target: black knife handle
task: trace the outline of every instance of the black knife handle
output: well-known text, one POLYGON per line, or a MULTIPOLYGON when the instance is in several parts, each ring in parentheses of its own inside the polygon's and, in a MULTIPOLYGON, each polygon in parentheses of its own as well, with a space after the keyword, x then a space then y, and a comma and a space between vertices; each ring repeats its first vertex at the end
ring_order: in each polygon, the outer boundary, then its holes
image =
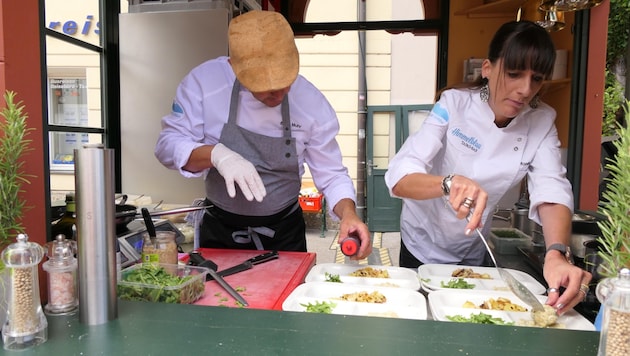
POLYGON ((193 251, 189 253, 189 264, 193 266, 205 267, 210 269, 214 271, 216 271, 218 267, 217 264, 212 261, 208 260, 207 260, 198 252, 193 251))
POLYGON ((247 260, 248 261, 252 263, 254 265, 262 263, 279 257, 278 251, 275 251, 275 250, 270 252, 253 257, 247 260))

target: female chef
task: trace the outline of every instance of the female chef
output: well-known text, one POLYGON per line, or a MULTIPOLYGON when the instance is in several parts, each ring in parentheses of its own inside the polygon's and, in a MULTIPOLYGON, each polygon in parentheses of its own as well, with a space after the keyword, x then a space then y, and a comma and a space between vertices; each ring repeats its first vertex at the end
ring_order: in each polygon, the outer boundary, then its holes
POLYGON ((493 208, 508 190, 518 185, 527 174, 530 197, 530 218, 542 225, 547 249, 544 267, 544 276, 550 288, 548 304, 555 307, 560 314, 573 307, 586 296, 591 275, 570 263, 565 257, 570 236, 573 205, 572 189, 561 160, 560 143, 555 125, 555 111, 540 100, 539 93, 544 81, 550 79, 555 58, 555 48, 547 32, 533 22, 521 21, 507 23, 500 27, 490 43, 488 58, 483 61, 481 75, 476 83, 443 90, 422 127, 408 139, 390 163, 385 179, 391 195, 402 198, 400 266, 415 268, 424 263, 483 265, 487 254, 481 240, 476 236, 475 229, 480 228, 486 237, 490 231, 493 208), (559 288, 563 286, 566 290, 560 297, 559 288))
POLYGON ((272 250, 306 251, 305 224, 298 200, 304 163, 308 164, 316 187, 323 193, 334 218, 340 218, 339 241, 350 235, 358 237, 362 243, 354 259, 363 259, 371 253, 369 230, 356 213, 354 186, 342 159, 336 137, 339 125, 335 112, 322 93, 298 73, 299 57, 292 29, 281 14, 271 11, 251 11, 231 19, 228 31, 229 57, 221 57, 208 61, 193 69, 179 85, 170 114, 162 118, 162 129, 155 148, 155 155, 162 164, 188 177, 205 177, 206 203, 212 206, 204 214, 198 243, 200 247, 272 250))

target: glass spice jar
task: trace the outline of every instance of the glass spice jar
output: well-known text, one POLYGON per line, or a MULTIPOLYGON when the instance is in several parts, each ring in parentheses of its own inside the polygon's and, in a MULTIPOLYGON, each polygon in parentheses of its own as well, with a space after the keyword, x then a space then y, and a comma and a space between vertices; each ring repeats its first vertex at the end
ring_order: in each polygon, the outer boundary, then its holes
POLYGON ((76 242, 67 238, 60 234, 56 236, 55 240, 47 244, 48 249, 47 252, 48 261, 44 262, 43 268, 48 274, 48 302, 44 309, 47 314, 57 315, 72 313, 78 311, 77 274, 78 261, 74 256, 76 252, 76 242))
POLYGON ((157 231, 154 243, 147 232, 143 236, 142 261, 144 263, 148 263, 171 264, 176 265, 178 262, 178 256, 177 245, 175 240, 176 236, 175 232, 171 231, 157 231))
POLYGON ((6 267, 10 269, 10 280, 7 316, 5 323, 2 328, 3 347, 7 350, 22 350, 42 343, 47 340, 47 320, 41 308, 37 267, 44 255, 44 249, 38 243, 28 242, 27 234, 19 234, 16 239, 17 242, 10 245, 2 252, 2 260, 6 267))
POLYGON ((625 356, 630 354, 630 269, 623 267, 616 278, 608 278, 599 282, 596 289, 596 293, 603 306, 603 314, 598 355, 604 356, 625 356))

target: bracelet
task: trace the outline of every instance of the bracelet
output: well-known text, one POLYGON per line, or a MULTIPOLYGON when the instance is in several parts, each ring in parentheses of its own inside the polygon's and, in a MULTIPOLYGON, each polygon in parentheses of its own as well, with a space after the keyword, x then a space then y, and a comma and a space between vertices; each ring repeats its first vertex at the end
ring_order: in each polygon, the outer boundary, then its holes
POLYGON ((453 177, 454 177, 454 174, 449 174, 443 178, 441 185, 442 189, 444 195, 449 195, 450 193, 451 182, 453 177))

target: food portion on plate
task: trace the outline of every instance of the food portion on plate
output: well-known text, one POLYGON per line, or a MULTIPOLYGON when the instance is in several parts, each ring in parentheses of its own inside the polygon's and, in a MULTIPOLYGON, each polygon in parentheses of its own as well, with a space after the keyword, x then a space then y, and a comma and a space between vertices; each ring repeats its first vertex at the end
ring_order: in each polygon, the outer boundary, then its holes
POLYGON ((529 309, 521 305, 513 303, 511 300, 505 297, 499 297, 495 298, 490 298, 484 301, 479 305, 472 302, 468 300, 461 306, 465 308, 482 309, 493 310, 514 311, 525 312, 529 309))
POLYGON ((360 268, 358 269, 349 274, 350 276, 355 277, 359 277, 380 278, 390 278, 389 272, 385 269, 381 269, 370 267, 372 266, 366 266, 368 267, 360 268))
POLYGON ((479 273, 474 271, 473 268, 456 268, 451 274, 452 277, 464 278, 483 279, 493 279, 491 275, 488 273, 479 273))
POLYGON ((411 319, 427 319, 427 311, 426 298, 420 293, 409 289, 340 283, 318 282, 309 282, 298 286, 287 298, 283 303, 283 310, 288 311, 309 312, 348 315, 391 317, 411 319))
MULTIPOLYGON (((463 291, 479 291, 484 290, 500 292, 506 292, 510 290, 507 284, 503 281, 496 268, 491 267, 468 266, 445 264, 425 264, 418 267, 418 275, 422 284, 422 288, 428 292, 436 290, 451 289, 457 289, 463 291)), ((535 294, 541 295, 546 292, 545 287, 533 277, 524 272, 512 269, 505 269, 535 294)))
POLYGON ((353 284, 371 286, 391 287, 418 290, 420 289, 420 282, 418 278, 418 274, 411 269, 391 266, 369 265, 359 265, 328 263, 316 264, 309 272, 305 279, 305 282, 331 282, 343 284, 353 284))
POLYGON ((381 292, 377 291, 368 292, 366 291, 360 291, 358 292, 348 293, 341 295, 340 299, 347 301, 355 302, 376 303, 386 303, 387 299, 381 292))
MULTIPOLYGON (((533 312, 529 306, 513 294, 509 292, 477 291, 466 293, 456 290, 439 290, 428 293, 428 302, 434 319, 440 321, 449 321, 490 324, 538 327, 563 328, 578 330, 595 331, 594 325, 576 311, 572 309, 561 316, 556 315, 556 311, 552 306, 544 305, 545 310, 541 312, 533 312)), ((544 304, 547 296, 538 296, 539 300, 544 304)))

